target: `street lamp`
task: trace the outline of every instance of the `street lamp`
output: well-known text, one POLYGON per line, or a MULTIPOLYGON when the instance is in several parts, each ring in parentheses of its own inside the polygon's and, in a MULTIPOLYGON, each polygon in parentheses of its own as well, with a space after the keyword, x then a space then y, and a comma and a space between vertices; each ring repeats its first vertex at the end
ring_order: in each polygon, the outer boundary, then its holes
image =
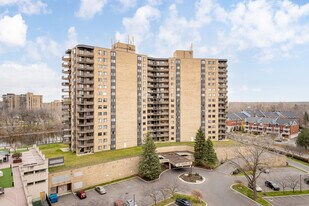
POLYGON ((301 192, 301 175, 299 175, 299 189, 301 192))

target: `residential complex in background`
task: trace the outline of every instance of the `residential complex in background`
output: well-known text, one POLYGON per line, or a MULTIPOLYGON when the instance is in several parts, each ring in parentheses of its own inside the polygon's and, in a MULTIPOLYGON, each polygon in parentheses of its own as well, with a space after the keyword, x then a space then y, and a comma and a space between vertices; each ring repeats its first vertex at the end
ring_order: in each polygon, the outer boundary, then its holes
POLYGON ((237 113, 232 113, 227 115, 227 125, 228 131, 237 130, 242 130, 245 132, 260 134, 270 134, 286 138, 290 138, 297 137, 299 130, 299 117, 293 113, 285 111, 275 112, 264 112, 260 110, 251 111, 250 109, 246 111, 242 111, 237 113))
POLYGON ((205 131, 206 137, 214 140, 225 139, 226 133, 227 87, 227 59, 193 58, 193 51, 176 50, 171 58, 155 58, 142 54, 136 54, 134 45, 117 42, 110 49, 86 45, 79 45, 67 50, 65 56, 62 57, 63 75, 63 96, 64 138, 70 143, 70 149, 78 154, 97 152, 103 150, 118 149, 140 145, 148 132, 155 141, 169 141, 173 142, 188 141, 193 141, 197 130, 201 127, 205 131))
POLYGON ((43 96, 41 95, 35 95, 32 93, 29 92, 25 94, 17 94, 9 93, 2 95, 2 111, 6 112, 8 111, 24 109, 29 110, 36 109, 40 109, 42 108, 43 96))
POLYGON ((43 103, 42 106, 43 109, 61 111, 62 103, 60 100, 54 100, 54 101, 46 103, 43 103))
POLYGON ((45 103, 43 103, 43 95, 35 95, 29 92, 25 94, 19 94, 9 93, 2 95, 2 102, 0 102, 0 110, 4 112, 6 112, 16 110, 23 110, 21 109, 28 110, 46 109, 49 110, 57 110, 61 111, 61 108, 62 104, 60 100, 55 100, 51 102, 45 103))

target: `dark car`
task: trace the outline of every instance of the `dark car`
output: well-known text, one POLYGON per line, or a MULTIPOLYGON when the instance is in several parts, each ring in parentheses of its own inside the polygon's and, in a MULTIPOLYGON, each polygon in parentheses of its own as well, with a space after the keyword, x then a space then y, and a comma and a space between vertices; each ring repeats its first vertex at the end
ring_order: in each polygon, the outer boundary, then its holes
POLYGON ((79 191, 75 194, 81 199, 85 199, 87 196, 85 191, 83 190, 79 191))
POLYGON ((236 175, 240 173, 241 171, 241 170, 237 168, 238 169, 235 169, 232 173, 232 175, 236 175))
POLYGON ((4 190, 4 188, 2 187, 0 187, 0 195, 5 193, 4 190))
POLYGON ((189 200, 181 198, 177 198, 175 202, 176 205, 183 206, 192 206, 192 204, 189 200))
POLYGON ((265 181, 265 186, 266 186, 276 191, 279 191, 280 189, 280 187, 276 184, 273 182, 269 181, 265 181))
POLYGON ((307 184, 309 184, 309 177, 308 177, 304 179, 304 182, 307 184))

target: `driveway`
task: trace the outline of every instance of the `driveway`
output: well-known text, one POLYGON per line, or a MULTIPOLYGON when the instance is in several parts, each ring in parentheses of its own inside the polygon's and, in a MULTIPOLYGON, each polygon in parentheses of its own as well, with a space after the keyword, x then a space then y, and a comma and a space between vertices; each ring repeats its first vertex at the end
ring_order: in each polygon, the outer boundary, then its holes
MULTIPOLYGON (((236 193, 230 189, 230 185, 234 183, 235 177, 214 171, 195 168, 194 167, 193 172, 197 172, 206 178, 205 182, 201 184, 188 184, 183 182, 178 179, 178 175, 189 171, 189 169, 170 170, 162 174, 160 180, 150 183, 146 183, 138 178, 134 178, 121 182, 105 186, 107 193, 106 195, 100 195, 94 190, 87 191, 87 198, 83 200, 79 200, 75 195, 71 194, 59 197, 59 202, 53 205, 59 206, 61 205, 66 206, 70 205, 81 206, 83 205, 106 206, 112 205, 115 200, 120 199, 124 200, 131 199, 135 193, 136 204, 140 206, 154 204, 153 200, 148 196, 155 191, 159 194, 159 190, 167 184, 178 185, 178 192, 189 194, 194 190, 198 190, 202 192, 203 197, 210 206, 243 205, 250 206, 257 205, 254 202, 236 193)), ((159 199, 162 199, 162 195, 159 195, 159 199)))

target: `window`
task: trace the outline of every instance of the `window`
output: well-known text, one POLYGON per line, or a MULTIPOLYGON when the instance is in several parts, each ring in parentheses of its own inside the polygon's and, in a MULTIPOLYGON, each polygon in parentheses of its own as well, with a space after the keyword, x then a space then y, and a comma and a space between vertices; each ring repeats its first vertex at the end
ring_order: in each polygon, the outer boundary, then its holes
POLYGON ((102 146, 98 146, 98 150, 102 150, 102 146))
POLYGON ((100 132, 99 131, 98 136, 102 136, 102 132, 100 132))
POLYGON ((102 139, 98 139, 98 143, 102 143, 102 139))
POLYGON ((102 116, 102 112, 98 112, 98 116, 102 116))
POLYGON ((103 129, 107 129, 107 125, 105 125, 104 124, 103 129))
POLYGON ((101 55, 102 53, 102 51, 100 50, 98 50, 98 54, 101 55))

